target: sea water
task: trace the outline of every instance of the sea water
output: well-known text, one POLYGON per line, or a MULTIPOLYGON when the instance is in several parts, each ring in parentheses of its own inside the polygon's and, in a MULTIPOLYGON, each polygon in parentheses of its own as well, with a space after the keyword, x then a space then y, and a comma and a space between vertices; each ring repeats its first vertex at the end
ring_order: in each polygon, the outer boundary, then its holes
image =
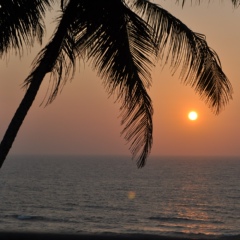
POLYGON ((143 169, 137 169, 136 165, 129 157, 109 156, 10 156, 0 170, 0 231, 10 231, 68 233, 127 233, 150 234, 169 236, 207 236, 211 237, 232 236, 240 236, 240 158, 222 157, 151 157, 143 169))

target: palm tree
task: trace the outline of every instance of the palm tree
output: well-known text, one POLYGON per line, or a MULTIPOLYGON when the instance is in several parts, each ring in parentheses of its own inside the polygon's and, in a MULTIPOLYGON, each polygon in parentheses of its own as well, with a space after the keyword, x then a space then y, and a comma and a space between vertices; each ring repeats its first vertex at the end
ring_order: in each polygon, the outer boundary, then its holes
MULTIPOLYGON (((151 100, 147 92, 151 84, 151 69, 161 57, 166 56, 166 61, 170 61, 172 70, 176 71, 181 66, 181 78, 188 84, 194 88, 216 114, 227 104, 232 94, 232 86, 222 70, 219 58, 215 52, 209 48, 204 36, 193 32, 179 20, 161 7, 147 0, 117 0, 113 1, 103 0, 61 0, 61 15, 58 19, 58 25, 49 43, 44 47, 35 60, 32 71, 25 81, 26 93, 15 114, 4 136, 0 146, 0 165, 1 167, 9 151, 21 125, 34 100, 40 86, 46 74, 50 72, 54 86, 47 103, 52 102, 69 77, 73 76, 77 60, 82 58, 91 61, 93 67, 102 78, 107 92, 117 96, 117 100, 121 102, 121 116, 124 127, 122 132, 127 142, 130 142, 130 150, 139 167, 143 167, 151 149, 152 143, 152 133, 153 127, 152 120, 153 110, 151 100)), ((6 52, 11 47, 20 50, 23 42, 29 47, 37 35, 40 40, 42 36, 42 21, 46 8, 51 6, 51 1, 32 0, 33 10, 38 13, 33 25, 29 24, 27 20, 32 18, 32 12, 25 11, 27 18, 21 19, 22 16, 16 16, 15 21, 21 21, 19 25, 8 23, 4 25, 11 30, 11 33, 6 32, 6 40, 1 40, 1 53, 6 52)), ((6 0, 1 2, 1 14, 7 18, 8 10, 2 2, 5 2, 6 6, 11 4, 28 9, 29 0, 6 0)), ((237 6, 240 1, 232 0, 233 5, 237 6)), ((2 28, 3 23, 1 19, 0 28, 2 28)))

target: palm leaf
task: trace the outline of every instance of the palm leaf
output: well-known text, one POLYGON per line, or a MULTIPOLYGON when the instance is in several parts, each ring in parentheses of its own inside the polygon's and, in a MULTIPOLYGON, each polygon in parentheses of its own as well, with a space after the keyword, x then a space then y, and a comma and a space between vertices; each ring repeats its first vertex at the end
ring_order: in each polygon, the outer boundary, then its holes
POLYGON ((216 53, 210 48, 208 46, 204 35, 193 32, 185 25, 183 23, 161 7, 146 0, 137 0, 134 2, 136 10, 148 23, 155 31, 159 47, 159 56, 162 60, 165 55, 165 63, 170 62, 171 68, 174 74, 180 66, 181 68, 180 77, 184 83, 189 85, 195 89, 195 90, 216 114, 225 106, 232 97, 232 87, 228 79, 222 70, 220 61, 216 53))
POLYGON ((24 44, 28 47, 33 46, 34 39, 36 39, 41 43, 44 31, 44 16, 47 9, 50 9, 52 0, 30 0, 32 1, 24 0, 0 0, 0 30, 1 34, 0 43, 0 56, 4 53, 8 52, 11 49, 21 52, 24 44))
MULTIPOLYGON (((240 0, 231 0, 232 3, 235 8, 237 8, 240 4, 240 0)), ((183 7, 186 1, 187 0, 183 0, 179 1, 181 0, 176 0, 177 3, 182 2, 182 7, 183 7)), ((195 0, 196 5, 197 4, 201 4, 201 2, 206 2, 202 0, 195 0)), ((210 3, 210 0, 207 1, 210 3)), ((193 1, 191 0, 191 4, 193 1)), ((230 0, 226 0, 228 1, 230 0)))
POLYGON ((122 102, 122 122, 125 126, 122 133, 125 134, 125 139, 129 142, 131 142, 130 149, 133 154, 133 158, 137 160, 139 168, 143 166, 150 151, 152 143, 152 117, 153 111, 150 98, 147 93, 146 88, 150 86, 150 78, 151 80, 150 68, 153 64, 150 59, 155 52, 155 45, 152 38, 152 32, 146 23, 129 9, 120 1, 108 2, 103 4, 97 3, 97 11, 91 14, 87 11, 86 22, 91 22, 86 31, 86 35, 80 39, 80 45, 85 51, 89 58, 93 59, 93 66, 98 69, 99 75, 103 78, 106 88, 110 94, 117 94, 117 98, 122 102), (88 19, 90 15, 93 19, 88 19), (98 22, 93 20, 98 18, 98 22))
POLYGON ((239 7, 240 3, 240 0, 232 0, 232 3, 235 8, 239 7))

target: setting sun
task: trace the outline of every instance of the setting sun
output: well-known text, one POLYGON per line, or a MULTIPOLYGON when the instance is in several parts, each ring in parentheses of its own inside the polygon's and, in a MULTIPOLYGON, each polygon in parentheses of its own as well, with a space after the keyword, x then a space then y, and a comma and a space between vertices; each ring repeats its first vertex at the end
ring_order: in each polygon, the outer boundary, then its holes
POLYGON ((193 111, 191 111, 190 113, 189 111, 188 118, 192 121, 193 121, 197 120, 198 116, 197 112, 193 111))

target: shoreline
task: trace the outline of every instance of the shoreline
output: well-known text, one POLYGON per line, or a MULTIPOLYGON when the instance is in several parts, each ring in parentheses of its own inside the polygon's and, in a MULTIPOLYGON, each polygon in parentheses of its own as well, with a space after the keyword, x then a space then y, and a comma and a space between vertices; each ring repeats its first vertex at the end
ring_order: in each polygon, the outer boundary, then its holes
POLYGON ((214 236, 181 236, 183 237, 177 236, 178 237, 161 235, 152 234, 148 234, 118 233, 83 233, 75 234, 77 233, 72 234, 68 233, 51 233, 29 232, 20 232, 0 231, 0 239, 3 240, 90 240, 146 240, 240 240, 240 235, 236 236, 218 236, 220 237, 214 236))

